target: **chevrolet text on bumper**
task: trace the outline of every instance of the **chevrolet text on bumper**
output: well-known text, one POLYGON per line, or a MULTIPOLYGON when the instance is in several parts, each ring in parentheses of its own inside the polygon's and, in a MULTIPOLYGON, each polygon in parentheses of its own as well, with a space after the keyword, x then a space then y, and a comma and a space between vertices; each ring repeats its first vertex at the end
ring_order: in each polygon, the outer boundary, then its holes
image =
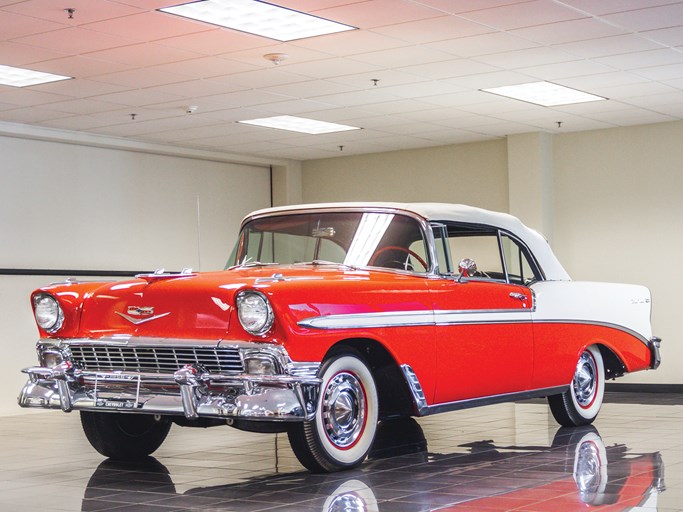
POLYGON ((169 349, 169 340, 116 340, 39 340, 38 345, 39 358, 46 365, 27 368, 22 371, 30 377, 20 394, 19 403, 22 407, 59 408, 66 412, 73 410, 103 411, 107 410, 183 416, 191 420, 201 417, 227 419, 229 423, 234 417, 278 421, 295 421, 310 420, 314 414, 321 380, 316 377, 319 363, 293 363, 281 347, 248 343, 231 343, 227 346, 189 344, 187 340, 176 340, 169 349), (212 373, 202 363, 225 367, 222 373, 212 373), (158 371, 178 367, 171 374, 158 371), (240 367, 255 372, 246 374, 240 367))

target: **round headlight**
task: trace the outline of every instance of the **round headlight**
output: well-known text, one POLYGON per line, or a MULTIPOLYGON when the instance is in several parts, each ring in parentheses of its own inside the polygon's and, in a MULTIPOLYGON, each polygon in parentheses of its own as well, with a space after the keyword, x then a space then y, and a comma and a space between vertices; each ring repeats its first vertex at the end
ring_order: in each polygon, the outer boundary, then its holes
POLYGON ((240 322, 243 328, 250 334, 259 336, 265 334, 271 328, 274 318, 273 312, 269 302, 266 296, 259 292, 253 291, 243 291, 238 294, 236 298, 237 311, 240 322))
POLYGON ((44 293, 37 293, 33 299, 34 315, 38 326, 49 333, 53 333, 59 330, 62 326, 64 318, 62 310, 57 300, 51 295, 44 293))

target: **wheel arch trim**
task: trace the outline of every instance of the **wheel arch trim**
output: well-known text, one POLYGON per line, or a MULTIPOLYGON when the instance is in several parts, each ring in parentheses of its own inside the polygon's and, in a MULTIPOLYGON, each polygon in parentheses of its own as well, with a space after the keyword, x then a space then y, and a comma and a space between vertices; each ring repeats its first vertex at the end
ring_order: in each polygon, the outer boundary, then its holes
MULTIPOLYGON (((399 364, 395 356, 384 343, 373 338, 365 337, 357 337, 339 340, 327 350, 323 360, 341 353, 349 349, 361 356, 369 366, 373 374, 378 391, 380 406, 380 419, 398 415, 420 415, 420 409, 426 406, 426 400, 423 392, 421 400, 413 391, 413 384, 403 368, 404 365, 399 364)), ((420 382, 415 377, 418 387, 420 382)))

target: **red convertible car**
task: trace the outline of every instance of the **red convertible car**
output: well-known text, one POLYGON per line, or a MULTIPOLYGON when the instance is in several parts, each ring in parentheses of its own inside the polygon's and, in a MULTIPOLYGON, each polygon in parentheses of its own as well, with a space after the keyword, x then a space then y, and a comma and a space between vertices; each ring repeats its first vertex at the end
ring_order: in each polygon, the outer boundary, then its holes
POLYGON ((92 446, 105 456, 122 459, 147 456, 162 444, 172 424, 201 427, 223 425, 259 432, 287 432, 294 453, 305 467, 319 473, 359 466, 371 448, 379 421, 387 418, 417 416, 532 397, 547 397, 553 416, 565 427, 591 424, 600 410, 606 380, 660 365, 659 339, 652 336, 650 322, 651 297, 647 289, 637 285, 573 282, 542 237, 512 216, 459 205, 436 204, 350 203, 273 208, 252 213, 243 222, 239 238, 226 270, 208 273, 161 271, 118 282, 67 282, 38 289, 31 298, 40 337, 37 346, 39 365, 23 370, 30 377, 19 397, 20 406, 80 411, 83 428, 92 446))

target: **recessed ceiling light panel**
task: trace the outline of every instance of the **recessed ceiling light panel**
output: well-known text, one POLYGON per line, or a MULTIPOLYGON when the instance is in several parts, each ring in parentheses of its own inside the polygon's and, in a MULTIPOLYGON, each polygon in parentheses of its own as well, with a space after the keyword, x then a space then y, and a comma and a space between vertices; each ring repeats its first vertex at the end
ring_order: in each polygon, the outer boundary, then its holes
POLYGON ((310 134, 321 134, 355 130, 361 129, 356 127, 292 116, 285 115, 266 118, 238 121, 238 123, 278 129, 310 134))
POLYGON ((606 98, 548 82, 542 81, 516 85, 484 89, 482 91, 539 105, 548 107, 589 102, 595 101, 606 100, 606 98))
POLYGON ((16 87, 24 87, 41 84, 70 79, 73 77, 65 76, 42 72, 21 68, 3 65, 0 65, 0 85, 16 87))
POLYGON ((201 0, 175 6, 158 9, 164 12, 253 34, 281 41, 288 41, 351 30, 356 28, 350 26, 289 9, 258 0, 201 0))

